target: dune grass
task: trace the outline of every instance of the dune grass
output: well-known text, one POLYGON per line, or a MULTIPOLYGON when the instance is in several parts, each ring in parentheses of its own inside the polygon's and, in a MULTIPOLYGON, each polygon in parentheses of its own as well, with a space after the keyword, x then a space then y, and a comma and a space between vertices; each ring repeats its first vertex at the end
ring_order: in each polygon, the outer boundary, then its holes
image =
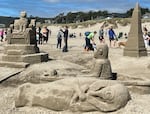
MULTIPOLYGON (((70 28, 75 29, 79 27, 81 28, 85 28, 91 26, 92 26, 98 23, 104 23, 105 21, 105 27, 109 26, 110 24, 114 26, 116 29, 117 27, 117 25, 120 24, 122 26, 126 26, 131 23, 131 18, 114 18, 110 19, 105 19, 97 20, 93 20, 82 22, 75 23, 63 24, 53 24, 57 26, 63 26, 61 27, 68 26, 70 28)), ((142 23, 149 22, 150 22, 150 19, 142 19, 142 23)), ((42 26, 46 25, 47 26, 53 25, 51 24, 45 24, 45 23, 40 26, 42 26)))

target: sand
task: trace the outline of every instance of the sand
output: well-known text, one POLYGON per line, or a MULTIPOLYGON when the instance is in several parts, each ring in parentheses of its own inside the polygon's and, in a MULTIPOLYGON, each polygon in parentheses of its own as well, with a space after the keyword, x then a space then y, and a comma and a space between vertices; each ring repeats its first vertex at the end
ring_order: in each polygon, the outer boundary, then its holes
MULTIPOLYGON (((52 31, 52 33, 47 44, 39 45, 40 50, 49 53, 49 57, 54 60, 52 60, 46 63, 44 63, 32 65, 23 72, 22 77, 26 77, 23 74, 27 73, 30 71, 36 71, 38 72, 41 67, 45 72, 49 72, 49 69, 57 69, 61 75, 67 76, 67 72, 70 76, 74 76, 80 75, 80 71, 83 69, 87 69, 92 64, 92 60, 93 52, 85 52, 83 48, 85 41, 83 36, 81 38, 79 35, 80 31, 83 35, 86 30, 87 31, 98 31, 102 23, 97 23, 96 25, 85 28, 81 28, 73 29, 69 28, 69 32, 72 33, 76 33, 77 37, 75 38, 69 38, 68 40, 69 48, 69 52, 65 53, 62 53, 62 50, 56 48, 56 35, 60 27, 58 26, 51 26, 47 27, 52 31)), ((147 68, 148 65, 150 60, 150 57, 132 58, 123 56, 123 47, 118 47, 116 42, 116 47, 110 48, 109 51, 109 58, 111 62, 112 67, 112 71, 117 73, 118 75, 118 80, 139 80, 150 81, 150 69, 147 68)), ((0 84, 0 114, 71 114, 71 112, 54 112, 43 108, 37 107, 29 108, 31 107, 25 107, 17 109, 15 108, 14 103, 14 98, 16 90, 16 88, 20 85, 19 80, 20 82, 24 83, 28 80, 24 81, 25 78, 21 78, 21 76, 22 75, 17 75, 0 84)), ((125 107, 115 112, 108 113, 111 114, 148 114, 150 111, 150 98, 150 94, 140 94, 137 92, 133 93, 135 92, 130 91, 131 95, 131 99, 125 107)), ((130 29, 130 25, 123 27, 119 25, 118 24, 118 28, 114 29, 117 35, 120 32, 128 33, 130 29)), ((2 56, 3 46, 6 44, 4 43, 0 43, 0 50, 2 56)), ((104 113, 96 112, 91 112, 87 113, 84 114, 102 114, 104 113)), ((96 34, 95 41, 98 46, 99 42, 98 37, 96 34)), ((107 35, 106 37, 105 35, 105 40, 107 44, 109 44, 107 35)), ((124 41, 127 39, 123 38, 118 40, 120 41, 124 41)), ((150 23, 144 23, 144 25, 150 25, 150 23)), ((2 73, 6 72, 3 70, 1 70, 1 74, 2 73)))

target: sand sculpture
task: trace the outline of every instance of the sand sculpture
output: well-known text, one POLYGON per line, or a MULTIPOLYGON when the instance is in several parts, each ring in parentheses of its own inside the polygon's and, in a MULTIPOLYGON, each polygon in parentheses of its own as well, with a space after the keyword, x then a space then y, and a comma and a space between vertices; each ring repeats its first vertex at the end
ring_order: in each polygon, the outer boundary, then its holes
POLYGON ((94 54, 94 58, 93 63, 91 69, 92 70, 85 70, 81 72, 85 73, 89 72, 91 74, 88 74, 85 76, 98 77, 102 79, 112 79, 112 71, 110 62, 108 58, 108 54, 109 50, 107 45, 106 44, 102 44, 98 46, 97 45, 97 50, 94 54))
POLYGON ((90 78, 70 78, 68 79, 64 79, 49 83, 43 84, 32 84, 28 83, 21 85, 18 89, 17 94, 15 100, 15 106, 17 107, 32 106, 39 106, 47 108, 51 110, 57 111, 61 111, 68 110, 75 112, 77 111, 81 112, 98 111, 107 112, 111 111, 115 111, 125 106, 130 98, 130 95, 126 87, 119 83, 115 81, 109 80, 102 80, 90 78))
POLYGON ((15 19, 14 26, 14 31, 12 32, 24 32, 28 26, 29 25, 26 12, 24 11, 23 10, 20 14, 20 19, 16 20, 15 19))
POLYGON ((7 36, 8 44, 9 45, 6 45, 4 50, 4 54, 2 57, 2 61, 0 62, 0 66, 17 67, 24 67, 22 68, 29 66, 30 64, 42 62, 48 61, 48 54, 46 53, 40 53, 38 46, 37 48, 36 33, 35 24, 35 20, 31 20, 31 23, 26 17, 26 12, 21 12, 20 15, 20 19, 15 20, 13 26, 13 30, 11 25, 7 36))
POLYGON ((141 24, 141 10, 139 4, 137 3, 135 8, 134 9, 132 16, 131 26, 127 42, 126 41, 126 45, 124 51, 124 56, 136 57, 147 56, 147 50, 146 50, 143 38, 141 24))
MULTIPOLYGON (((138 81, 119 81, 121 82, 110 80, 99 80, 99 78, 106 79, 111 79, 112 75, 111 65, 109 60, 108 57, 108 46, 106 45, 101 45, 97 47, 97 51, 94 54, 93 68, 89 71, 91 73, 87 79, 87 77, 69 78, 63 79, 48 83, 40 84, 35 84, 27 83, 20 86, 19 87, 16 92, 15 103, 15 107, 19 108, 20 107, 30 106, 29 107, 35 106, 42 107, 55 111, 63 111, 68 110, 72 112, 85 112, 96 111, 109 112, 116 111, 123 107, 127 104, 130 99, 130 95, 128 89, 123 85, 121 83, 123 83, 127 86, 132 86, 130 87, 136 86, 136 88, 140 86, 143 87, 147 86, 149 92, 149 88, 150 82, 138 81), (91 78, 93 77, 99 77, 97 78, 91 78)), ((15 29, 10 36, 15 35, 15 33, 20 34, 24 34, 28 28, 23 28, 27 25, 25 24, 21 25, 22 30, 17 24, 20 21, 16 21, 15 29)), ((137 105, 135 101, 134 101, 132 105, 130 105, 126 108, 127 109, 119 112, 127 111, 129 107, 130 106, 135 105, 135 107, 131 108, 129 112, 133 112, 133 108, 136 108, 137 105)), ((14 51, 10 50, 12 51, 7 51, 8 55, 13 55, 10 53, 16 53, 16 55, 21 52, 14 51)), ((8 44, 18 43, 10 39, 10 43, 8 44)), ((32 44, 29 39, 28 41, 25 40, 26 44, 32 44)), ((29 29, 30 31, 32 27, 30 22, 29 29)), ((134 99, 138 98, 139 97, 135 97, 134 99)), ((128 45, 130 48, 129 44, 128 45)), ((20 48, 19 46, 18 49, 20 48)), ((137 55, 140 56, 142 55, 137 55)), ((150 64, 149 67, 150 69, 150 64)), ((136 109, 135 112, 136 114, 136 109)))
POLYGON ((150 65, 148 65, 149 70, 150 69, 150 65))
POLYGON ((24 12, 24 11, 20 13, 20 19, 18 19, 14 20, 13 29, 12 28, 12 33, 11 35, 10 33, 8 38, 7 36, 8 44, 25 44, 36 45, 36 40, 35 33, 36 35, 35 30, 35 21, 33 21, 33 18, 29 24, 29 19, 28 21, 27 16, 26 12, 24 12))

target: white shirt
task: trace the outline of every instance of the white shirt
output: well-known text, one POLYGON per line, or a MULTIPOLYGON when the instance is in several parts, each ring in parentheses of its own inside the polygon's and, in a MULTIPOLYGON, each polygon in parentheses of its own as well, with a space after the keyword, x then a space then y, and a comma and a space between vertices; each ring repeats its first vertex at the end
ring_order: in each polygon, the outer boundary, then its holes
POLYGON ((143 37, 146 49, 148 47, 148 43, 149 39, 148 41, 149 37, 147 34, 143 34, 143 37))

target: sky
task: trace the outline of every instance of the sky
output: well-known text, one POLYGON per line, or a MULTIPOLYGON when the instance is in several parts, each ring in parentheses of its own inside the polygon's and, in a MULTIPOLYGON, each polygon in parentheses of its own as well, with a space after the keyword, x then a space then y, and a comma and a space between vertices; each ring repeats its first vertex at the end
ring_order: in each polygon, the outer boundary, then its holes
POLYGON ((0 16, 4 16, 19 17, 20 12, 22 11, 26 11, 28 16, 33 15, 31 16, 48 17, 53 17, 59 14, 60 13, 65 13, 71 12, 84 11, 84 12, 92 10, 95 11, 102 10, 100 11, 106 10, 110 12, 115 12, 122 13, 127 11, 128 9, 136 7, 135 6, 136 2, 139 2, 141 7, 148 8, 150 9, 150 0, 0 0, 0 16))

